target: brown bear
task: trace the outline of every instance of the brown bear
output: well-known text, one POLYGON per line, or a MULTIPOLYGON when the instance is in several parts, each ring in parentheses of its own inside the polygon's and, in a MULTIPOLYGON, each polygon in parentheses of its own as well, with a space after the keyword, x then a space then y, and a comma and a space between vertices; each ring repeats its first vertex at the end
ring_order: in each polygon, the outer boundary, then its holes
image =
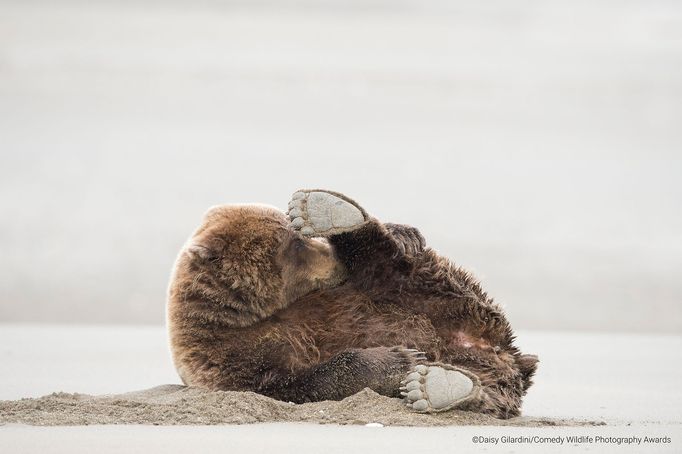
POLYGON ((167 313, 171 350, 178 373, 185 384, 215 390, 253 391, 281 400, 298 403, 326 400, 339 400, 368 387, 385 396, 403 397, 413 411, 432 412, 456 408, 481 412, 504 418, 519 415, 521 400, 531 383, 538 357, 521 354, 514 344, 514 334, 503 312, 468 273, 426 246, 420 231, 409 226, 379 222, 347 196, 326 190, 296 191, 289 205, 288 216, 275 208, 261 205, 231 205, 212 208, 178 256, 169 290, 167 313))

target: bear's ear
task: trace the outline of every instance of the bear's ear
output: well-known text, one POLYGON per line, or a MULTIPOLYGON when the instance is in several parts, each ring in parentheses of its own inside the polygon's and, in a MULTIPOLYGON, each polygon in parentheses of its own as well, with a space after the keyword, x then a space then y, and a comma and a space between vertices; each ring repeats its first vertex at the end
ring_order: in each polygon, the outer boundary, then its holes
POLYGON ((204 244, 195 242, 186 247, 186 252, 191 256, 202 260, 211 261, 216 259, 220 256, 214 249, 204 244))

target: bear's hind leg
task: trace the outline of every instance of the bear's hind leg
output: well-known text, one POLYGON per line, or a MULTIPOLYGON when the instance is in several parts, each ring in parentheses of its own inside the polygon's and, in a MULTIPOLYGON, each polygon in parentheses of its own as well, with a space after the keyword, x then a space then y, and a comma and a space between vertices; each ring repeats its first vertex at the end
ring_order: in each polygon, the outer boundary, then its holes
POLYGON ((455 409, 487 414, 502 419, 518 416, 520 412, 521 397, 517 389, 512 386, 502 386, 498 383, 488 383, 481 377, 466 368, 440 363, 426 363, 414 367, 401 383, 401 393, 408 408, 421 413, 433 413, 455 409))
POLYGON ((399 396, 400 380, 417 364, 426 359, 423 352, 402 347, 375 347, 370 348, 346 350, 321 363, 299 373, 291 375, 286 374, 271 376, 255 390, 259 393, 281 400, 299 403, 327 400, 340 400, 358 392, 367 387, 380 394, 395 397, 399 396))
POLYGON ((401 393, 404 397, 407 406, 415 411, 429 413, 445 411, 457 407, 463 407, 480 396, 481 388, 480 381, 477 376, 467 370, 439 363, 417 365, 402 381, 401 393))

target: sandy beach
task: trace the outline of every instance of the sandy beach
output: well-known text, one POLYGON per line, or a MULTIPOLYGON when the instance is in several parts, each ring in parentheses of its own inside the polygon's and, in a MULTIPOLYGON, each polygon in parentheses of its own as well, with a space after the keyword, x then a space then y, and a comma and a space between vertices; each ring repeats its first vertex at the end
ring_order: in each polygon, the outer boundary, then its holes
POLYGON ((672 427, 652 425, 630 427, 570 428, 557 428, 481 427, 463 426, 419 428, 407 427, 374 427, 276 423, 240 426, 109 426, 45 427, 14 426, 0 429, 0 446, 14 453, 91 453, 145 453, 154 452, 173 453, 220 452, 231 451, 269 454, 273 452, 310 454, 322 452, 336 454, 378 452, 415 453, 440 451, 453 452, 516 453, 522 452, 537 453, 679 453, 679 442, 658 444, 630 441, 626 437, 652 437, 679 434, 672 427), (593 437, 594 442, 574 443, 567 441, 569 437, 593 437), (537 439, 537 443, 517 441, 519 437, 537 439), (504 436, 508 442, 501 442, 504 436))
POLYGON ((360 425, 373 424, 420 427, 462 425, 538 427, 571 426, 594 426, 605 425, 603 421, 526 417, 521 417, 503 420, 476 413, 461 411, 451 411, 430 415, 416 413, 408 410, 401 400, 379 395, 368 388, 341 401, 325 401, 299 405, 275 400, 250 392, 213 392, 177 385, 163 385, 152 389, 108 396, 93 396, 60 392, 39 398, 0 402, 0 424, 15 423, 44 426, 114 424, 191 425, 242 424, 281 422, 299 422, 323 424, 360 425))
POLYGON ((550 436, 587 435, 608 437, 647 436, 671 437, 671 444, 636 444, 588 443, 584 444, 528 443, 522 445, 523 452, 570 452, 578 447, 581 452, 678 452, 682 438, 682 393, 676 385, 680 378, 677 364, 682 360, 682 337, 575 333, 519 332, 519 345, 542 358, 536 382, 525 400, 522 417, 504 421, 465 412, 449 412, 437 415, 418 415, 405 410, 399 400, 383 397, 367 390, 341 401, 295 405, 277 401, 252 393, 208 392, 181 386, 170 361, 163 327, 21 325, 5 324, 0 326, 0 359, 6 372, 0 377, 0 446, 10 447, 12 452, 85 452, 100 440, 102 451, 164 449, 168 452, 191 452, 194 442, 207 449, 248 447, 260 453, 277 446, 284 452, 344 452, 390 446, 394 452, 420 452, 445 443, 453 449, 489 448, 495 452, 515 452, 521 446, 497 443, 474 446, 473 436, 550 436), (632 358, 647 358, 646 368, 637 368, 632 358))

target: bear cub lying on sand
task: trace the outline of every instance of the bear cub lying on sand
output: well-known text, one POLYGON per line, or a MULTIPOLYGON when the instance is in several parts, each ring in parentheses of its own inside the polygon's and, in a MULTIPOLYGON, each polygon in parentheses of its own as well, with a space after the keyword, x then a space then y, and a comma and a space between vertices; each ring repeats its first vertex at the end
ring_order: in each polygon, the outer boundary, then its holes
POLYGON ((341 194, 324 190, 301 190, 293 195, 287 215, 274 208, 260 205, 231 205, 212 208, 179 255, 169 289, 167 313, 171 350, 178 373, 185 384, 215 390, 253 391, 281 400, 299 403, 324 400, 339 400, 368 387, 382 395, 404 398, 407 405, 417 412, 436 412, 455 408, 486 413, 502 418, 520 415, 521 400, 531 383, 538 357, 521 354, 513 344, 514 334, 502 311, 471 276, 428 247, 417 228, 380 222, 367 214, 357 203, 341 194))

